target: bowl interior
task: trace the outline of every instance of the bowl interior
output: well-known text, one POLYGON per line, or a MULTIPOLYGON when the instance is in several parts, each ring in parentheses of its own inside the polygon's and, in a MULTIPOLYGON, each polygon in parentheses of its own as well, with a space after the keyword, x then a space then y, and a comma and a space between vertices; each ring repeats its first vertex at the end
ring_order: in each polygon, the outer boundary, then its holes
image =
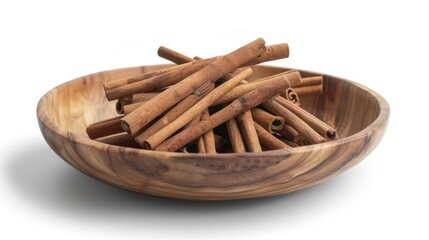
MULTIPOLYGON (((53 123, 66 130, 82 136, 87 136, 86 131, 86 127, 93 122, 99 121, 118 115, 115 111, 115 101, 108 102, 104 94, 102 83, 109 80, 116 79, 156 70, 162 68, 162 65, 155 66, 135 67, 108 71, 93 74, 76 79, 63 84, 50 91, 46 97, 46 103, 49 110, 47 113, 48 117, 53 123)), ((328 75, 324 75, 324 79, 323 94, 318 96, 300 97, 302 107, 330 125, 336 128, 340 138, 350 136, 362 130, 374 122, 380 112, 381 107, 375 96, 363 87, 355 83, 336 77, 328 75)), ((255 72, 249 80, 278 73, 287 70, 284 68, 261 66, 252 67, 255 72)), ((322 75, 317 73, 306 71, 300 71, 303 77, 322 75)))

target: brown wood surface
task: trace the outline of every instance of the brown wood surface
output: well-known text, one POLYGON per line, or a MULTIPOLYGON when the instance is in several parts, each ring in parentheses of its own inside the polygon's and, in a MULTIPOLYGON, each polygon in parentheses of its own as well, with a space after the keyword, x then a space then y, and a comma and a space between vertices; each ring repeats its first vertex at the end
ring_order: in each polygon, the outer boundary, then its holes
MULTIPOLYGON (((255 153, 208 154, 159 152, 105 144, 89 139, 86 133, 86 127, 92 123, 117 116, 115 109, 115 102, 108 102, 104 94, 103 85, 105 81, 130 77, 160 69, 165 66, 136 67, 102 72, 89 75, 67 82, 51 90, 40 99, 37 109, 37 114, 41 131, 48 144, 61 158, 80 171, 101 181, 133 191, 165 197, 198 200, 218 200, 263 197, 287 193, 310 187, 324 182, 351 167, 367 156, 379 143, 387 126, 389 115, 389 106, 381 96, 365 87, 350 81, 328 75, 324 75, 323 95, 301 97, 301 106, 308 111, 337 129, 339 139, 321 144, 255 153)), ((254 66, 255 73, 248 81, 288 70, 284 68, 261 66, 254 66)), ((323 74, 301 71, 302 77, 309 77, 323 74)))

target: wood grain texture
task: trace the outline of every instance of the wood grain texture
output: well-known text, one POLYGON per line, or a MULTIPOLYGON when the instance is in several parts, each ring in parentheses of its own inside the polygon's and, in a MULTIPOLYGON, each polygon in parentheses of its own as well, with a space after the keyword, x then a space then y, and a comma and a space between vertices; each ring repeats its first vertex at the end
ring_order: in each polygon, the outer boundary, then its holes
MULTIPOLYGON (((303 77, 324 75, 323 95, 301 97, 301 106, 308 111, 337 129, 339 139, 333 141, 315 145, 254 153, 209 154, 175 153, 160 152, 110 145, 91 140, 86 133, 86 127, 92 123, 117 116, 113 102, 108 102, 104 96, 102 83, 108 80, 124 78, 160 69, 163 66, 148 66, 106 71, 85 76, 65 83, 51 90, 41 98, 37 107, 37 115, 41 131, 48 144, 61 158, 78 170, 101 181, 132 191, 165 197, 196 200, 219 200, 263 197, 287 193, 310 187, 326 181, 353 166, 367 156, 377 145, 381 139, 387 126, 390 111, 387 102, 378 94, 363 86, 338 77, 305 71, 300 71, 303 77)), ((254 66, 254 74, 249 80, 285 71, 285 68, 254 66)))

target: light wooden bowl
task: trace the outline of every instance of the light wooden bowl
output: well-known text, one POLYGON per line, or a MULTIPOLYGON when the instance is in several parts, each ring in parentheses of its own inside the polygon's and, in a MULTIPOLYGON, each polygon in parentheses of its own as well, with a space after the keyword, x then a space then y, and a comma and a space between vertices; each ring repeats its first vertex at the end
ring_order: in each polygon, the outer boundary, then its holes
MULTIPOLYGON (((389 104, 378 94, 367 88, 351 81, 324 74, 324 90, 322 96, 301 98, 303 107, 337 129, 340 139, 326 143, 283 150, 267 151, 260 153, 222 154, 204 154, 159 152, 109 145, 90 140, 87 136, 85 129, 90 124, 116 115, 114 103, 106 100, 102 86, 104 81, 120 78, 160 69, 159 65, 106 71, 85 76, 62 84, 48 92, 40 99, 37 109, 37 113, 40 129, 48 144, 61 158, 80 171, 103 182, 132 191, 165 197, 198 200, 219 200, 263 197, 287 193, 310 187, 322 183, 353 166, 367 156, 379 143, 387 126, 389 115, 389 104)), ((267 66, 255 66, 253 77, 259 77, 278 73, 287 69, 267 66)), ((301 70, 302 77, 312 76, 321 74, 301 70)))

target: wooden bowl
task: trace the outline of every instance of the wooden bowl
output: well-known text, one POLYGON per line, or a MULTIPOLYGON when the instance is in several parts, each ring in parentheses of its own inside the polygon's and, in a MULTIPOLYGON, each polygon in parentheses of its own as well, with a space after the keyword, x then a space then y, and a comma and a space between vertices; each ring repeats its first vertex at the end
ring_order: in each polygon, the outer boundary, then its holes
MULTIPOLYGON (((389 115, 389 104, 378 94, 367 88, 351 81, 328 75, 305 71, 300 71, 303 77, 318 75, 324 75, 324 85, 323 96, 300 98, 303 107, 337 129, 340 139, 322 144, 259 153, 203 154, 158 152, 104 144, 88 138, 85 129, 90 124, 116 115, 114 103, 106 100, 102 86, 103 81, 121 78, 160 69, 163 65, 156 65, 106 71, 89 75, 61 84, 44 95, 40 100, 37 107, 37 113, 40 129, 45 139, 50 146, 61 158, 80 171, 103 182, 132 191, 165 197, 196 200, 219 200, 263 197, 287 193, 310 187, 326 181, 356 164, 364 158, 377 146, 383 135, 387 126, 389 115)), ((254 66, 254 78, 278 73, 288 69, 268 66, 254 66)))

